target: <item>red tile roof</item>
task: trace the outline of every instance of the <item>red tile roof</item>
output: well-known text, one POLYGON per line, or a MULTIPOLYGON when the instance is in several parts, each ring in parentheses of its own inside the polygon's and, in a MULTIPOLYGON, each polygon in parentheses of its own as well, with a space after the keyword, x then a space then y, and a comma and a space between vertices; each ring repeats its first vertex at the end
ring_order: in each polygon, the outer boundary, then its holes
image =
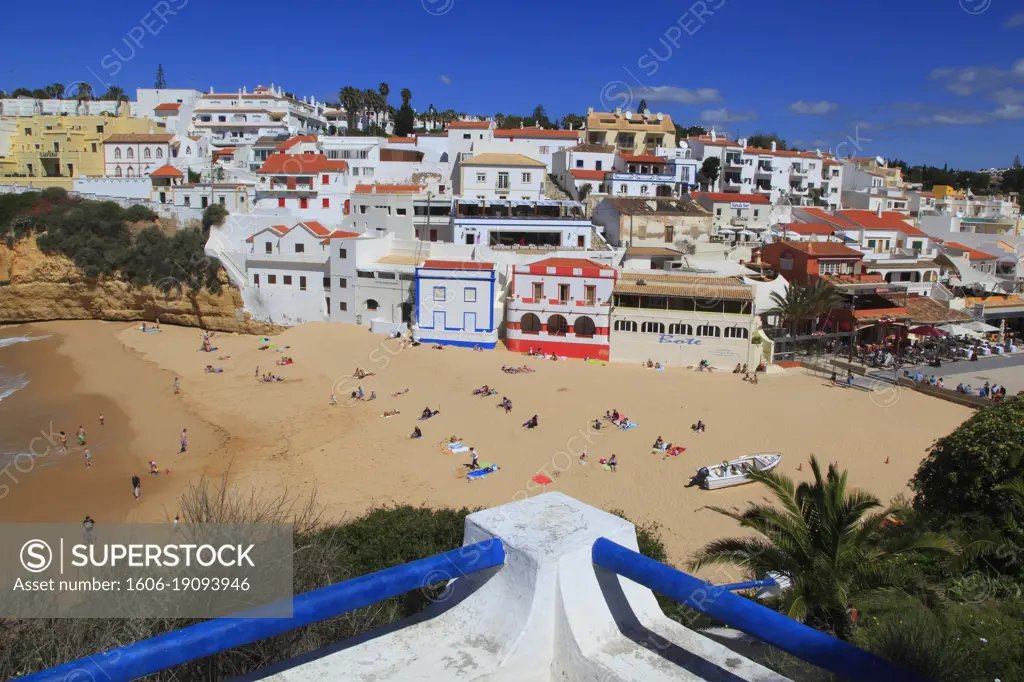
POLYGON ((331 234, 331 230, 329 230, 318 221, 303 221, 294 226, 297 227, 300 225, 304 226, 315 235, 321 237, 326 237, 331 234))
POLYGON ((560 130, 529 128, 517 128, 515 129, 496 129, 492 132, 495 138, 503 137, 514 138, 536 138, 559 139, 578 139, 580 131, 576 130, 560 130))
POLYGON ((172 103, 164 103, 157 105, 154 109, 154 111, 178 111, 182 105, 180 102, 176 102, 172 103))
POLYGON ((374 188, 376 188, 376 194, 418 193, 424 190, 426 186, 414 185, 392 184, 357 184, 354 189, 354 193, 374 193, 374 188))
POLYGON ((802 235, 830 235, 837 229, 834 226, 822 223, 790 223, 788 224, 781 224, 777 226, 776 230, 787 232, 791 232, 802 235))
POLYGON ((837 212, 857 225, 865 229, 886 230, 897 230, 911 236, 927 236, 924 232, 906 222, 907 215, 895 212, 883 212, 881 218, 873 211, 857 209, 850 209, 837 212))
POLYGON ((602 265, 589 259, 581 258, 552 257, 537 261, 528 263, 526 267, 530 268, 538 266, 542 267, 567 268, 597 268, 605 270, 611 270, 611 266, 602 265))
POLYGON ((574 169, 570 171, 574 178, 583 179, 592 179, 603 180, 606 173, 612 171, 578 169, 574 169))
POLYGON ((621 153, 617 155, 627 162, 648 163, 667 164, 666 160, 660 157, 652 155, 643 155, 621 154, 621 153))
POLYGON ((325 243, 335 239, 357 238, 362 236, 358 233, 338 230, 331 232, 332 233, 320 242, 325 243))
POLYGON ((713 202, 744 202, 754 204, 771 204, 770 200, 763 195, 759 194, 724 193, 702 192, 695 192, 690 194, 694 199, 704 196, 708 197, 713 202))
POLYGON ((474 261, 460 261, 438 260, 426 260, 421 267, 434 269, 463 270, 491 270, 495 267, 493 263, 474 261))
POLYGON ((963 252, 967 256, 968 260, 994 260, 998 258, 998 256, 992 255, 960 244, 955 242, 947 242, 943 245, 963 252))
POLYGON ((388 137, 387 140, 390 143, 416 143, 416 138, 412 137, 388 137))
POLYGON ((347 162, 340 160, 329 160, 322 154, 309 154, 293 155, 281 153, 274 153, 269 156, 257 173, 300 174, 311 174, 321 172, 341 172, 348 168, 347 162))
POLYGON ((824 242, 794 242, 786 241, 780 243, 802 253, 812 256, 839 257, 863 258, 864 254, 840 243, 828 241, 824 242))
POLYGON ((275 225, 267 228, 264 228, 258 231, 246 239, 246 243, 253 243, 256 236, 268 230, 272 231, 279 237, 285 235, 290 229, 283 225, 275 225))
POLYGON ((814 207, 799 207, 799 210, 803 211, 810 215, 839 227, 848 228, 856 228, 857 224, 839 214, 831 214, 820 208, 814 207))
POLYGON ((276 150, 277 152, 285 151, 301 143, 314 143, 318 140, 316 136, 308 135, 299 135, 285 140, 276 146, 276 150))
POLYGON ((229 147, 230 148, 225 148, 213 151, 213 156, 224 155, 233 155, 237 150, 237 148, 229 147))
POLYGON ((450 123, 448 127, 450 129, 486 129, 490 128, 490 122, 484 121, 455 121, 450 123))
POLYGON ((166 164, 150 173, 150 177, 156 177, 160 178, 163 177, 178 178, 185 177, 183 173, 169 164, 166 164))

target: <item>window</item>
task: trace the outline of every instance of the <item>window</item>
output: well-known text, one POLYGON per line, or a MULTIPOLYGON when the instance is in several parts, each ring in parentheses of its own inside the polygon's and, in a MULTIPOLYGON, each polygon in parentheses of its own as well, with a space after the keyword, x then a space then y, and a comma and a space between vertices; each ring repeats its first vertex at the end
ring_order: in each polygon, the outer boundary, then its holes
POLYGON ((627 194, 628 190, 628 189, 627 185, 623 184, 620 187, 619 193, 622 194, 627 194))
POLYGON ((712 325, 699 325, 696 330, 696 336, 701 337, 721 337, 721 332, 717 326, 712 325))
POLYGON ((118 166, 115 170, 115 177, 122 177, 122 169, 118 166))
POLYGON ((130 177, 134 177, 134 168, 130 166, 129 166, 127 170, 127 176, 130 177))
POLYGON ((394 272, 381 272, 379 270, 376 274, 378 279, 395 280, 396 277, 394 272))
POLYGON ((543 293, 543 283, 539 282, 533 282, 532 285, 532 299, 534 302, 538 302, 542 300, 544 296, 543 293))
POLYGON ((328 198, 323 198, 322 201, 322 207, 325 208, 330 208, 330 199, 328 198))
POLYGON ((568 284, 558 284, 558 301, 561 303, 567 303, 569 299, 570 288, 568 284))
POLYGON ((374 311, 378 310, 379 306, 378 302, 373 299, 366 299, 365 306, 366 310, 370 311, 374 311))
POLYGON ((509 189, 510 186, 509 173, 505 172, 498 172, 498 178, 497 185, 498 189, 509 189))
POLYGON ((549 147, 547 146, 540 146, 538 150, 540 154, 545 155, 549 153, 549 147))
POLYGON ((374 279, 375 275, 374 271, 357 270, 357 278, 361 278, 374 279))
POLYGON ((143 151, 143 157, 147 159, 151 158, 152 154, 150 148, 146 147, 143 151))
POLYGON ((596 332, 596 325, 591 318, 584 316, 578 316, 573 323, 573 328, 574 334, 578 337, 590 338, 594 336, 596 332))
POLYGON ((916 241, 912 243, 912 248, 916 250, 921 250, 923 247, 923 242, 919 241, 916 241))
POLYGON ((747 329, 743 328, 726 328, 724 331, 724 338, 731 338, 748 339, 748 333, 747 329))
POLYGON ((636 322, 627 320, 616 320, 613 327, 615 331, 637 332, 637 326, 636 322))
POLYGON ((104 125, 101 124, 96 126, 96 132, 101 134, 104 133, 104 125))
POLYGON ((477 292, 476 288, 465 288, 464 291, 464 302, 477 302, 477 292))
POLYGON ((308 207, 308 198, 304 197, 303 197, 301 198, 300 199, 300 209, 307 209, 308 207))
POLYGON ((566 336, 568 329, 568 324, 566 319, 562 316, 557 314, 549 317, 547 323, 547 334, 555 336, 566 336))
POLYGON ((284 275, 283 278, 283 284, 289 287, 292 283, 292 276, 290 275, 284 275))
POLYGON ((202 197, 201 198, 201 207, 205 209, 208 205, 208 197, 204 196, 202 197))
POLYGON ((876 240, 870 239, 869 239, 867 243, 868 248, 874 249, 876 246, 876 240))
POLYGON ((286 199, 284 198, 278 198, 278 207, 281 208, 285 208, 286 206, 286 199))
POLYGON ((759 211, 760 210, 756 209, 754 210, 753 211, 753 217, 756 218, 759 216, 759 211))
POLYGON ((218 122, 226 122, 226 116, 220 115, 222 116, 218 116, 218 122))
POLYGON ((120 159, 122 158, 122 154, 120 148, 115 147, 114 152, 114 158, 116 159, 120 159))
POLYGON ((640 188, 640 193, 643 194, 647 194, 648 190, 648 186, 646 185, 641 185, 640 188))
POLYGON ((184 205, 186 206, 190 206, 191 202, 191 198, 189 195, 185 195, 184 198, 184 205))
POLYGON ((396 214, 400 216, 404 216, 407 215, 407 209, 405 208, 397 208, 396 210, 396 214))
POLYGON ((576 162, 576 168, 581 169, 584 167, 584 161, 581 159, 577 159, 576 162))
POLYGON ((463 139, 471 139, 471 134, 463 134, 463 139))
POLYGON ((331 289, 331 285, 330 278, 328 277, 323 277, 322 283, 325 290, 329 290, 331 289))
POLYGON ((347 249, 345 248, 340 248, 339 251, 339 259, 343 259, 347 258, 347 249))
POLYGON ((434 286, 433 289, 433 300, 443 302, 446 298, 446 292, 444 286, 434 286))
POLYGON ((840 274, 852 272, 852 269, 849 264, 837 261, 832 262, 819 262, 819 275, 832 274, 840 274))
POLYGON ((299 243, 301 244, 295 244, 294 249, 295 247, 295 253, 304 253, 304 246, 306 245, 299 243))
MULTIPOLYGON (((31 136, 32 134, 32 128, 25 128, 24 131, 25 136, 31 136)), ((96 131, 99 132, 101 131, 96 131)))
POLYGON ((595 163, 595 170, 602 170, 602 161, 598 159, 595 163))
POLYGON ((265 253, 270 255, 273 251, 273 247, 272 242, 268 241, 266 242, 265 243, 265 253))
POLYGON ((345 278, 339 277, 339 288, 343 289, 347 288, 347 279, 345 278))
POLYGON ((520 323, 520 331, 529 334, 538 334, 541 330, 541 324, 538 316, 532 313, 527 313, 522 316, 520 323))
POLYGON ((127 158, 132 159, 134 158, 134 150, 130 147, 128 148, 127 149, 127 155, 126 153, 127 158))
POLYGON ((157 148, 156 151, 156 158, 163 158, 164 154, 163 153, 163 149, 161 148, 157 148))
POLYGON ((780 257, 780 270, 789 271, 793 269, 793 265, 794 261, 793 257, 789 254, 784 253, 780 257))
POLYGON ((669 325, 668 329, 668 333, 672 335, 678 335, 693 336, 693 329, 691 325, 682 323, 674 323, 669 325))
POLYGON ((665 234, 664 241, 667 243, 672 243, 674 240, 674 226, 668 225, 665 228, 665 234))
POLYGON ((324 185, 328 185, 330 181, 330 180, 329 176, 325 174, 326 175, 322 175, 321 184, 324 185))
POLYGON ((522 173, 522 183, 527 184, 531 183, 531 173, 527 172, 523 172, 525 173, 522 173))
POLYGON ((641 323, 641 333, 651 333, 664 334, 665 328, 663 323, 649 321, 641 323))
POLYGON ((716 211, 716 216, 720 217, 722 214, 722 210, 721 208, 717 208, 716 211))
POLYGON ((271 274, 267 276, 268 285, 269 284, 276 284, 277 279, 275 274, 271 274))
POLYGON ((94 153, 98 152, 97 151, 97 144, 95 143, 91 143, 91 151, 94 153))
POLYGON ((253 282, 254 286, 258 287, 260 283, 259 275, 258 273, 254 273, 253 278, 253 282))
POLYGON ((300 276, 299 279, 299 286, 300 290, 306 290, 307 286, 306 284, 307 278, 304 276, 300 276))
POLYGON ((226 197, 222 194, 219 198, 219 204, 223 206, 227 205, 226 204, 226 197))
POLYGON ((596 304, 596 285, 584 285, 584 294, 585 304, 588 306, 592 306, 596 304))
POLYGON ((476 176, 476 181, 479 183, 485 183, 486 181, 486 173, 477 173, 476 176))
POLYGON ((347 303, 343 301, 339 302, 339 310, 343 312, 348 310, 347 309, 347 303))

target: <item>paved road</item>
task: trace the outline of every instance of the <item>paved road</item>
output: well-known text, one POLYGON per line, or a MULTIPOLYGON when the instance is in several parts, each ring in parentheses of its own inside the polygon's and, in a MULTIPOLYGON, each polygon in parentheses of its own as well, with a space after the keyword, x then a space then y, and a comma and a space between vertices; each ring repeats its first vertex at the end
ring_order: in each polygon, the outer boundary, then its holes
MULTIPOLYGON (((1006 386, 1009 394, 1024 390, 1024 352, 1008 356, 991 356, 979 358, 978 362, 962 361, 948 363, 944 362, 942 368, 934 368, 926 365, 915 367, 905 367, 899 371, 901 377, 904 370, 914 373, 919 371, 926 376, 934 375, 943 378, 944 387, 952 389, 960 383, 970 384, 973 389, 981 388, 987 380, 991 384, 996 383, 1006 386)), ((870 372, 872 376, 891 379, 893 375, 891 370, 870 372)))

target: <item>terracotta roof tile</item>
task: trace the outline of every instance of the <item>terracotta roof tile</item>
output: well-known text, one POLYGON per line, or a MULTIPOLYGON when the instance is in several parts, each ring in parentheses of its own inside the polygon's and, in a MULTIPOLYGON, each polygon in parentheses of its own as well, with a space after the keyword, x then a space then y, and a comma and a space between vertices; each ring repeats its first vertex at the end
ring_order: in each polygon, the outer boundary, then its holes
POLYGON ((785 241, 779 243, 792 249, 811 256, 864 258, 863 253, 838 242, 824 241, 826 242, 795 242, 785 241))
POLYGON ((646 163, 667 164, 666 160, 660 157, 652 155, 645 155, 623 154, 621 153, 617 155, 627 162, 646 163))
POLYGON ((614 293, 681 296, 711 299, 734 300, 753 300, 753 289, 736 278, 717 278, 696 276, 629 273, 623 273, 614 288, 614 293))
POLYGON ((419 193, 425 190, 426 186, 416 185, 390 184, 359 184, 355 186, 354 193, 364 194, 368 193, 387 194, 394 194, 419 193), (376 187, 376 192, 373 191, 376 187))
POLYGON ((337 239, 342 239, 357 238, 361 236, 359 233, 345 231, 339 230, 335 230, 328 235, 325 239, 321 240, 321 243, 325 243, 337 239))
POLYGON ((830 235, 838 229, 832 225, 821 223, 789 223, 778 225, 776 229, 782 232, 791 232, 802 235, 830 235))
POLYGON ((574 169, 570 171, 573 176, 578 179, 590 179, 603 180, 606 174, 612 171, 598 170, 574 169))
POLYGON ((994 260, 999 257, 953 242, 946 241, 943 245, 963 252, 967 256, 968 260, 994 260))
POLYGON ((300 135, 288 139, 278 144, 275 150, 279 152, 285 151, 301 143, 313 143, 317 142, 317 136, 311 135, 300 135))
POLYGON ((257 172, 262 173, 295 174, 310 174, 322 172, 338 172, 345 171, 348 167, 347 161, 339 160, 329 160, 322 154, 307 154, 293 155, 281 153, 274 153, 267 158, 263 165, 257 172))
POLYGON ((489 129, 491 124, 487 121, 455 121, 450 123, 448 127, 450 129, 489 129))
POLYGON ((478 261, 461 261, 439 260, 426 260, 423 264, 422 268, 456 270, 491 270, 495 267, 493 263, 482 262, 478 261))
POLYGON ((581 258, 552 257, 528 263, 525 267, 530 268, 536 266, 544 267, 579 268, 588 268, 611 269, 611 266, 603 265, 589 259, 581 258))
POLYGON ((136 133, 115 133, 104 139, 104 143, 169 143, 173 138, 174 134, 158 134, 136 133))
POLYGON ((513 166, 546 167, 545 163, 521 154, 509 153, 481 153, 461 162, 463 166, 480 166, 484 165, 503 166, 513 166))
POLYGON ((160 178, 163 177, 178 178, 185 177, 183 173, 169 164, 166 164, 150 173, 150 177, 156 177, 160 178))
POLYGON ((172 103, 164 103, 157 105, 154 109, 154 111, 172 111, 176 112, 179 111, 182 105, 180 102, 176 102, 172 103))

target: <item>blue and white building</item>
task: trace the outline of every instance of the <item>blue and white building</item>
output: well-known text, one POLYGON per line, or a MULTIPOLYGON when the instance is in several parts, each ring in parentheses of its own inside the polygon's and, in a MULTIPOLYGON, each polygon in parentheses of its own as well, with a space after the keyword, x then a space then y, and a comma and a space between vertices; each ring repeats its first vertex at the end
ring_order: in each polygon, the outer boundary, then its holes
POLYGON ((412 332, 415 340, 425 343, 494 349, 498 336, 497 325, 503 316, 496 286, 496 271, 493 262, 426 260, 422 266, 416 268, 415 292, 415 325, 412 332))

